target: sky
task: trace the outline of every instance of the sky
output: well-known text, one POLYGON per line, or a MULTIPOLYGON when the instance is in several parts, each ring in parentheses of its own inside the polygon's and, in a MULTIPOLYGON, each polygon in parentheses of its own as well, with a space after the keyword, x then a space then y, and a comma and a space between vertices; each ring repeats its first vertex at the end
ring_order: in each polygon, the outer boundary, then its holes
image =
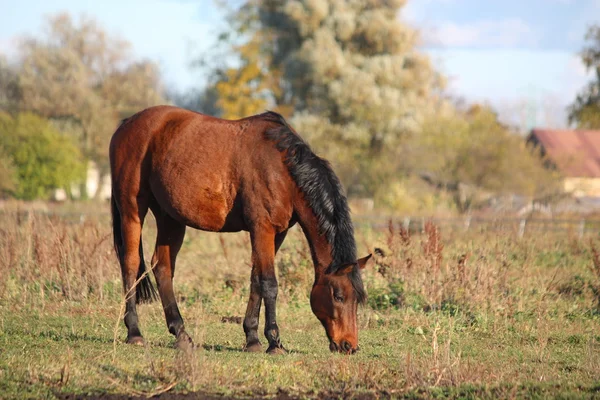
POLYGON ((600 0, 409 0, 402 17, 421 30, 423 46, 449 80, 449 91, 456 96, 464 97, 468 101, 488 102, 505 118, 526 128, 534 126, 561 127, 566 125, 566 108, 574 99, 577 93, 592 77, 586 71, 577 54, 584 45, 584 38, 588 25, 595 23, 600 24, 600 0))
MULTIPOLYGON (((409 0, 398 17, 421 30, 421 49, 429 54, 437 67, 448 77, 450 94, 470 102, 490 103, 504 119, 527 128, 532 126, 561 127, 566 124, 565 108, 590 78, 576 54, 583 47, 586 28, 593 23, 600 23, 600 0, 409 0)), ((203 86, 204 78, 201 71, 188 67, 194 56, 209 49, 223 24, 221 12, 213 0, 0 0, 0 52, 14 58, 19 36, 43 34, 43 19, 47 15, 63 11, 76 15, 84 14, 96 18, 107 31, 131 42, 136 56, 149 58, 159 63, 168 87, 179 90, 203 86)))

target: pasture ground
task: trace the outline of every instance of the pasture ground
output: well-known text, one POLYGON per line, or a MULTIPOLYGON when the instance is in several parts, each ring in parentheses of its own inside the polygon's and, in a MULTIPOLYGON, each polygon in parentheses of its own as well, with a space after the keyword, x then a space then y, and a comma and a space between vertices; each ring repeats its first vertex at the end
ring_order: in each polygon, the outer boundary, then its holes
MULTIPOLYGON (((278 320, 287 356, 242 353, 244 334, 240 323, 248 296, 249 266, 249 240, 247 234, 213 234, 188 230, 175 275, 175 286, 186 327, 198 346, 193 353, 174 351, 159 303, 139 306, 139 313, 146 347, 125 346, 122 318, 120 273, 112 249, 109 216, 89 217, 83 222, 61 217, 5 213, 0 216, 0 398, 72 398, 89 395, 115 399, 162 394, 161 398, 229 397, 404 398, 600 398, 600 254, 600 236, 580 238, 573 234, 526 236, 520 240, 515 233, 441 231, 429 223, 424 233, 409 233, 396 226, 376 231, 368 227, 357 227, 357 242, 360 256, 379 247, 375 259, 363 276, 370 299, 360 310, 360 352, 352 357, 329 353, 324 331, 309 309, 308 297, 313 275, 306 242, 297 228, 289 235, 277 258, 279 278, 278 320)), ((152 257, 153 221, 149 217, 144 236, 146 259, 152 257)))

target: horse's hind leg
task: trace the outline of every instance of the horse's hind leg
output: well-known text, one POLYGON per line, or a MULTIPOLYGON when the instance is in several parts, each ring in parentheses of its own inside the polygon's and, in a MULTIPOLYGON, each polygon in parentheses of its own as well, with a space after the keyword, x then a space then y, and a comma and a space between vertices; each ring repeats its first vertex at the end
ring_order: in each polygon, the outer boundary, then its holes
POLYGON ((173 280, 176 258, 184 239, 186 226, 176 221, 168 215, 161 211, 158 207, 152 206, 152 210, 156 218, 157 224, 157 240, 154 254, 152 258, 152 262, 160 296, 164 311, 167 325, 170 333, 176 336, 176 347, 186 349, 192 345, 192 341, 188 334, 185 332, 183 320, 178 308, 173 288, 173 280))
POLYGON ((141 242, 142 224, 148 208, 144 203, 129 204, 122 202, 123 205, 121 213, 121 229, 123 237, 123 245, 124 249, 122 270, 124 285, 124 289, 126 296, 126 307, 124 321, 127 328, 127 343, 143 345, 143 339, 138 324, 138 319, 136 307, 136 292, 141 287, 134 287, 137 280, 143 260, 143 254, 141 250, 141 242))

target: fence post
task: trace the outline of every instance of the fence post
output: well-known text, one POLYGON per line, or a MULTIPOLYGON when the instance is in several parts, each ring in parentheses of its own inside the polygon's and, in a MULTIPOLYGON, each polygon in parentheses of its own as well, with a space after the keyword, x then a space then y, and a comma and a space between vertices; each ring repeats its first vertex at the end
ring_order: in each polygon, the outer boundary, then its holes
POLYGON ((519 226, 518 237, 521 238, 524 236, 526 224, 526 219, 521 219, 520 222, 519 226))
POLYGON ((580 240, 584 235, 585 231, 585 219, 582 219, 580 222, 579 227, 578 234, 579 232, 579 236, 580 240))
POLYGON ((410 217, 405 217, 403 221, 403 228, 407 231, 409 231, 411 219, 410 217))
POLYGON ((472 219, 471 215, 468 215, 465 220, 465 231, 468 231, 470 227, 471 221, 471 217, 472 219))

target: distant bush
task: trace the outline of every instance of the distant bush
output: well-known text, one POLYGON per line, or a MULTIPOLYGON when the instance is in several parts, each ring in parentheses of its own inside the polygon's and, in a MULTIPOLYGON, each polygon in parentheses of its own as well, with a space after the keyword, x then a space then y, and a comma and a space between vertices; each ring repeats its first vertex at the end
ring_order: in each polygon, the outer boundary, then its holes
POLYGON ((368 299, 369 305, 375 310, 386 310, 392 308, 398 309, 405 305, 405 296, 404 283, 401 281, 392 281, 384 288, 375 288, 370 291, 368 299))
POLYGON ((0 198, 6 197, 10 192, 14 190, 16 186, 17 175, 16 174, 16 169, 12 160, 12 159, 0 145, 0 177, 3 177, 0 180, 0 198))
POLYGON ((14 116, 0 113, 0 149, 3 149, 4 157, 0 150, 0 168, 5 168, 8 172, 10 177, 6 184, 2 183, 1 190, 16 198, 27 200, 47 198, 53 189, 60 188, 65 188, 82 177, 84 170, 81 153, 71 140, 54 129, 47 120, 30 113, 24 113, 14 116))

